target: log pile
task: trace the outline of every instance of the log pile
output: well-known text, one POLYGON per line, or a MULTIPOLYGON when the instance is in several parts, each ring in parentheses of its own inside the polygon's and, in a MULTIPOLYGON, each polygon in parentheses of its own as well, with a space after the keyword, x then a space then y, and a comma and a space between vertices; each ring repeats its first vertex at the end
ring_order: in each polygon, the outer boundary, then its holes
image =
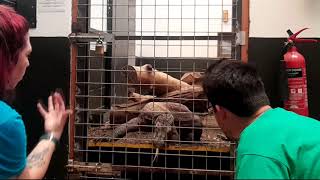
POLYGON ((206 112, 208 111, 206 98, 201 85, 201 73, 197 72, 188 73, 184 74, 180 80, 153 68, 150 64, 148 64, 141 66, 126 66, 122 68, 125 70, 122 74, 128 81, 129 86, 131 87, 128 95, 129 99, 128 103, 113 105, 110 111, 105 114, 105 120, 109 120, 110 124, 122 124, 139 115, 139 111, 149 102, 171 102, 180 103, 187 106, 192 112, 206 112), (147 93, 143 95, 135 92, 140 91, 147 93))

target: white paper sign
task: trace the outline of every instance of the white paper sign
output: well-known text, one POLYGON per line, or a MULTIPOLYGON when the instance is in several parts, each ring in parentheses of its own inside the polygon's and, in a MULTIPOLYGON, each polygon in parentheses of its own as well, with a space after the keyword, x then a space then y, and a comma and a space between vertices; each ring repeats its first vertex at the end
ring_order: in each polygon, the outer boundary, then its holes
POLYGON ((55 12, 60 13, 65 12, 65 0, 38 0, 38 12, 45 13, 51 13, 55 12))

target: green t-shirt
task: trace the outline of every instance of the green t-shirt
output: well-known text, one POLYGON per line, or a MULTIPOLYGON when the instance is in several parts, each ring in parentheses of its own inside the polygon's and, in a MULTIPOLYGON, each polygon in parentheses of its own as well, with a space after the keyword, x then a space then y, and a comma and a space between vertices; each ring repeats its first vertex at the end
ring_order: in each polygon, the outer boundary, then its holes
POLYGON ((320 179, 320 122, 314 119, 298 115, 280 108, 269 109, 243 131, 240 136, 239 144, 237 150, 236 178, 239 179, 320 179))

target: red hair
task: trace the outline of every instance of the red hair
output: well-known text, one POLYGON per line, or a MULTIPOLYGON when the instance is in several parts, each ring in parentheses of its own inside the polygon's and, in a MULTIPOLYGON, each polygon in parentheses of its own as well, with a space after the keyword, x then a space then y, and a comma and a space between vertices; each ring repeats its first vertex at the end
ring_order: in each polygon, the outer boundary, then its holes
POLYGON ((8 80, 8 73, 10 70, 17 62, 21 51, 26 44, 25 37, 29 30, 29 25, 26 19, 22 16, 16 13, 13 9, 3 5, 0 5, 0 99, 3 99, 5 95, 5 87, 8 80))

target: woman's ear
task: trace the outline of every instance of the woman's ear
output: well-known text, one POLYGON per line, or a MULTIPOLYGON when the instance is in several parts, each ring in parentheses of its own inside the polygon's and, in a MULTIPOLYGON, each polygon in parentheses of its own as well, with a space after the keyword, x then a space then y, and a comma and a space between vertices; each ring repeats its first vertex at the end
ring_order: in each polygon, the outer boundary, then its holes
POLYGON ((9 73, 13 70, 16 65, 16 64, 11 61, 9 61, 8 64, 8 68, 7 69, 8 73, 9 73))

